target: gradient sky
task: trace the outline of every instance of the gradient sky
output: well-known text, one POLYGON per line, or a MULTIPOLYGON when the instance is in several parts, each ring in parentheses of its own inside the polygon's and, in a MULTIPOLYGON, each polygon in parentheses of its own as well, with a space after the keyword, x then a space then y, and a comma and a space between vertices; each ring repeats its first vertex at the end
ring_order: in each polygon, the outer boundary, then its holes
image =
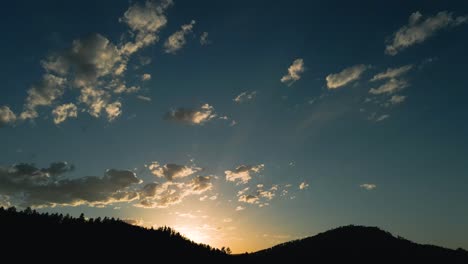
POLYGON ((89 217, 114 216, 145 226, 172 226, 194 240, 217 247, 228 246, 235 252, 258 250, 281 242, 312 235, 340 225, 355 224, 377 226, 417 242, 468 248, 468 162, 468 116, 466 71, 468 67, 468 3, 464 1, 362 1, 358 4, 348 1, 165 1, 11 1, 4 3, 0 26, 3 36, 0 45, 0 78, 2 82, 0 94, 0 205, 31 206, 43 211, 69 213, 76 216, 83 212, 89 217))

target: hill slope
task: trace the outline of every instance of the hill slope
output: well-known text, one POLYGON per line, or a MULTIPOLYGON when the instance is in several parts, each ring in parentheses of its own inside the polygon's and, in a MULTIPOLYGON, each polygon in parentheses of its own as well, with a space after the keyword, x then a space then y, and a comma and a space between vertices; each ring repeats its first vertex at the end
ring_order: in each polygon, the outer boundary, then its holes
POLYGON ((468 263, 468 252, 461 249, 457 250, 453 250, 435 246, 417 244, 405 239, 399 237, 395 237, 389 233, 381 230, 376 227, 352 226, 345 226, 321 233, 315 236, 282 244, 252 254, 240 256, 248 260, 260 260, 264 261, 282 258, 293 260, 321 260, 329 262, 333 262, 344 261, 352 263, 407 263, 412 260, 418 263, 432 263, 436 262, 443 263, 468 263))

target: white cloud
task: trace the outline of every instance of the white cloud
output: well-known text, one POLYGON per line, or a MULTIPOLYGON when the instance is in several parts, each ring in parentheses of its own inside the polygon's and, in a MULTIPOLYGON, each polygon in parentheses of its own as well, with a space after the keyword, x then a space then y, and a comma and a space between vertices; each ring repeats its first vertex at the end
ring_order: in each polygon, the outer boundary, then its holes
POLYGON ((197 172, 201 171, 201 168, 196 167, 192 166, 179 165, 170 163, 169 164, 161 165, 157 162, 152 162, 148 167, 148 168, 152 173, 154 175, 158 177, 166 178, 166 179, 171 181, 175 179, 184 178, 189 176, 197 172))
POLYGON ((390 117, 390 115, 386 114, 384 114, 380 116, 375 119, 376 122, 380 122, 390 117))
POLYGON ((301 190, 307 189, 309 186, 309 184, 305 182, 301 182, 303 183, 300 183, 299 188, 301 190))
POLYGON ((245 209, 245 207, 241 206, 237 206, 235 209, 235 211, 241 211, 245 209))
POLYGON ((142 81, 146 81, 151 80, 151 76, 152 78, 151 74, 146 73, 142 75, 141 78, 142 81))
POLYGON ((0 109, 0 127, 2 127, 4 125, 10 125, 16 122, 17 117, 16 116, 14 112, 7 106, 1 106, 0 109))
POLYGON ((241 103, 252 100, 254 99, 257 93, 256 91, 249 92, 245 91, 246 92, 243 92, 234 98, 233 101, 240 104, 241 103))
POLYGON ((185 38, 187 34, 191 33, 194 25, 195 25, 196 21, 192 20, 189 24, 186 24, 181 26, 181 30, 177 31, 170 36, 168 38, 164 44, 165 52, 174 54, 179 50, 186 44, 186 40, 185 38))
POLYGON ((385 49, 385 53, 392 56, 412 45, 424 42, 425 40, 434 35, 439 31, 445 28, 458 26, 468 21, 468 17, 464 16, 454 17, 453 14, 446 11, 439 12, 434 16, 423 19, 423 15, 418 11, 410 15, 408 24, 403 26, 397 31, 393 35, 385 49))
POLYGON ((327 83, 327 87, 330 89, 335 89, 346 85, 354 81, 358 80, 363 73, 364 73, 368 66, 361 64, 360 65, 356 65, 345 69, 338 73, 333 74, 329 74, 326 78, 327 83))
POLYGON ((208 38, 209 33, 207 32, 203 32, 200 37, 200 43, 203 47, 205 45, 211 44, 211 42, 208 38))
POLYGON ((407 65, 397 68, 388 68, 386 71, 375 75, 370 81, 376 81, 386 79, 393 79, 398 77, 406 73, 412 69, 413 67, 413 65, 407 65))
POLYGON ((72 103, 68 103, 70 104, 65 104, 57 106, 52 112, 52 113, 54 117, 54 122, 55 124, 59 124, 63 122, 68 118, 76 118, 78 114, 78 111, 76 105, 72 103))
POLYGON ((365 183, 363 184, 361 184, 360 187, 367 190, 372 190, 376 188, 377 186, 375 184, 365 183))
POLYGON ((376 88, 370 88, 369 93, 376 95, 389 93, 387 94, 389 94, 397 92, 409 86, 409 85, 408 81, 391 78, 385 83, 376 88))
POLYGON ((240 202, 249 203, 251 204, 258 203, 259 199, 259 197, 254 195, 241 195, 238 200, 240 202))
POLYGON ((231 218, 226 218, 224 219, 223 220, 224 223, 229 223, 233 221, 231 218))
POLYGON ((149 97, 140 95, 137 95, 137 98, 143 101, 146 101, 149 102, 153 100, 149 97))
POLYGON ((255 166, 247 165, 241 165, 237 167, 234 171, 230 171, 230 170, 225 171, 226 179, 228 181, 234 182, 237 181, 239 185, 240 183, 244 184, 250 181, 251 177, 251 173, 258 173, 264 169, 264 164, 260 164, 255 166))
POLYGON ((399 104, 405 101, 406 100, 406 96, 398 95, 394 95, 390 98, 389 102, 394 105, 397 104, 399 104))
POLYGON ((107 92, 101 89, 94 89, 90 87, 86 87, 82 89, 81 88, 81 93, 78 99, 80 103, 83 103, 88 106, 88 110, 87 111, 91 116, 96 117, 100 117, 101 112, 104 110, 110 98, 110 94, 107 92))
POLYGON ((286 83, 289 87, 290 86, 295 82, 301 79, 301 75, 305 70, 304 62, 303 59, 299 58, 295 60, 294 60, 292 64, 288 69, 288 74, 285 75, 280 79, 282 83, 286 83))
POLYGON ((150 45, 158 41, 159 37, 157 34, 167 23, 165 12, 168 7, 172 5, 173 1, 171 0, 163 0, 158 3, 154 1, 146 1, 144 7, 137 2, 131 6, 129 8, 124 14, 120 21, 126 23, 136 35, 133 42, 128 42, 122 45, 121 52, 128 56, 142 48, 150 45))
POLYGON ((209 104, 203 104, 200 108, 196 109, 192 109, 180 108, 173 110, 165 115, 166 119, 189 124, 197 125, 201 125, 207 122, 216 117, 215 109, 209 104))

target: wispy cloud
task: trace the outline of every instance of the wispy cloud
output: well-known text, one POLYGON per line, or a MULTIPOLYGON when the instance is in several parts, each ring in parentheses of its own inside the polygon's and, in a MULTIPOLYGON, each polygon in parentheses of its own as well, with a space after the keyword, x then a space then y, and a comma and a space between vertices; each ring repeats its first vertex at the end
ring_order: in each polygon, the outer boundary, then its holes
POLYGON ((292 64, 288 69, 288 73, 285 75, 280 79, 282 83, 286 83, 289 87, 290 86, 295 82, 301 79, 302 74, 305 70, 304 62, 303 59, 299 58, 294 60, 292 64))
POLYGON ((251 91, 253 92, 244 91, 246 92, 243 92, 234 98, 233 101, 239 104, 243 103, 244 102, 250 101, 254 99, 257 93, 256 91, 251 91))
POLYGON ((54 122, 55 124, 59 124, 63 122, 68 118, 76 118, 78 114, 78 110, 75 104, 71 103, 67 104, 65 104, 57 106, 52 112, 52 113, 54 117, 54 122))
POLYGON ((15 123, 17 118, 16 114, 7 106, 0 106, 0 127, 4 126, 5 125, 10 125, 15 123))
POLYGON ((368 92, 374 95, 385 94, 389 94, 397 92, 409 86, 409 83, 405 80, 401 80, 392 78, 383 84, 375 88, 371 88, 368 92))
POLYGON ((338 73, 333 74, 329 74, 326 78, 327 85, 328 89, 335 89, 346 85, 354 81, 358 80, 365 71, 366 71, 367 67, 366 65, 361 64, 359 65, 355 65, 351 67, 345 69, 338 73))
POLYGON ((191 33, 196 22, 197 21, 193 20, 188 24, 182 25, 180 30, 175 32, 170 36, 168 38, 164 44, 165 52, 168 53, 174 54, 182 48, 186 43, 186 38, 185 38, 187 34, 191 33))
POLYGON ((394 79, 410 71, 413 67, 413 65, 407 65, 397 68, 389 68, 385 71, 375 75, 370 81, 372 82, 375 81, 386 79, 394 79))
POLYGON ((147 166, 147 167, 151 172, 154 175, 158 177, 166 178, 167 180, 171 181, 175 179, 182 178, 189 176, 201 170, 202 169, 194 166, 180 165, 171 163, 162 165, 155 161, 148 165, 147 166))
POLYGON ((211 44, 211 42, 208 37, 209 37, 209 33, 207 32, 203 32, 200 36, 200 44, 203 46, 211 44))
POLYGON ((388 44, 385 49, 385 53, 393 56, 397 54, 401 51, 413 45, 424 42, 427 39, 434 35, 439 31, 445 28, 458 26, 467 22, 468 20, 468 16, 464 16, 454 17, 452 13, 445 11, 440 12, 423 20, 423 15, 418 11, 411 14, 407 25, 405 25, 395 32, 392 37, 388 42, 388 44))
POLYGON ((301 190, 307 189, 309 186, 309 184, 305 182, 301 182, 303 183, 300 183, 299 188, 301 190))

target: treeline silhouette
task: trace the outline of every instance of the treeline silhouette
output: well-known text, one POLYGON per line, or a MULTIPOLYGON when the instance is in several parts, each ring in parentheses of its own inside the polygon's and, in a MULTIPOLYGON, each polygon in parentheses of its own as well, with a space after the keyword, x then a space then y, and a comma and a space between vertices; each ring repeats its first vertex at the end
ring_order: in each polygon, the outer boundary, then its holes
POLYGON ((29 208, 23 211, 18 211, 12 207, 7 209, 0 208, 0 263, 22 262, 29 261, 52 263, 65 262, 90 262, 103 261, 104 263, 129 261, 131 262, 148 261, 156 263, 184 261, 212 263, 276 263, 280 260, 303 263, 468 263, 468 252, 462 249, 453 250, 435 246, 417 244, 403 238, 394 236, 375 227, 353 226, 346 226, 327 231, 314 236, 281 244, 271 248, 252 253, 231 255, 229 248, 216 249, 206 245, 194 243, 170 227, 162 227, 157 229, 134 226, 115 218, 85 218, 82 213, 78 218, 56 213, 39 213, 29 208), (12 256, 15 261, 7 262, 12 256))
MULTIPOLYGON (((2 254, 19 251, 24 253, 20 258, 30 260, 45 259, 56 262, 75 260, 79 259, 83 261, 92 262, 99 259, 106 262, 119 261, 129 258, 133 261, 153 260, 157 263, 164 259, 169 259, 173 261, 190 259, 195 260, 208 258, 222 261, 228 257, 226 247, 221 250, 213 248, 208 245, 194 243, 170 227, 163 227, 156 229, 132 225, 118 219, 105 217, 101 218, 85 218, 83 214, 76 218, 66 215, 55 213, 40 213, 29 208, 23 211, 18 211, 13 207, 6 209, 0 207, 0 228, 1 250, 2 254), (65 255, 68 259, 59 259, 65 255)), ((5 263, 0 259, 0 263, 5 263)))

